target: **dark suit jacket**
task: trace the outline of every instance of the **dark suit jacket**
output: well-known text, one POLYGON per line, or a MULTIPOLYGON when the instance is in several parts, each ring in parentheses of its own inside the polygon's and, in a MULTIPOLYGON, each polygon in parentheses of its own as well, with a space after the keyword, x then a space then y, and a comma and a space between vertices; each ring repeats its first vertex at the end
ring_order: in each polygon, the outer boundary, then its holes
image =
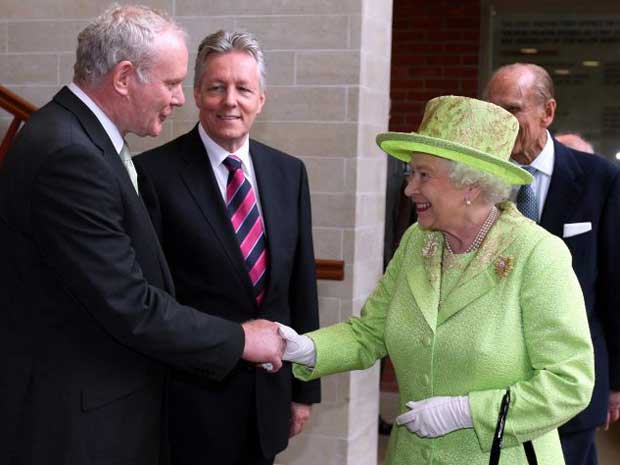
POLYGON ((564 225, 568 223, 591 222, 593 230, 564 239, 573 256, 573 267, 583 290, 594 348, 596 380, 591 403, 586 409, 561 428, 560 432, 572 432, 593 428, 605 422, 610 387, 620 391, 620 172, 620 168, 602 157, 573 150, 554 140, 555 152, 555 164, 540 223, 545 229, 562 238, 564 225))
POLYGON ((105 131, 91 111, 66 87, 55 98, 32 116, 15 141, 0 172, 0 315, 0 356, 2 372, 0 384, 0 462, 19 465, 156 464, 165 462, 160 456, 166 364, 203 376, 221 380, 237 362, 244 347, 243 331, 238 325, 180 305, 171 296, 173 287, 169 271, 147 213, 105 131))
MULTIPOLYGON (((141 192, 150 213, 172 271, 179 301, 215 315, 239 322, 254 318, 263 318, 284 323, 303 333, 318 328, 317 293, 311 227, 311 211, 306 171, 301 161, 258 142, 250 140, 250 151, 255 171, 268 244, 269 272, 266 294, 261 307, 257 308, 247 270, 209 160, 196 126, 193 130, 163 146, 136 157, 141 192)), ((171 404, 176 406, 172 423, 183 430, 178 437, 187 441, 181 445, 172 440, 172 447, 183 448, 186 452, 202 446, 187 435, 206 438, 210 430, 220 430, 221 454, 230 454, 230 448, 239 448, 238 441, 247 422, 255 421, 262 450, 266 457, 273 455, 287 447, 291 401, 308 404, 320 402, 320 384, 293 380, 289 363, 274 375, 241 362, 225 380, 217 383, 178 373, 171 389, 171 404)), ((218 450, 208 451, 209 457, 217 463, 218 450)))

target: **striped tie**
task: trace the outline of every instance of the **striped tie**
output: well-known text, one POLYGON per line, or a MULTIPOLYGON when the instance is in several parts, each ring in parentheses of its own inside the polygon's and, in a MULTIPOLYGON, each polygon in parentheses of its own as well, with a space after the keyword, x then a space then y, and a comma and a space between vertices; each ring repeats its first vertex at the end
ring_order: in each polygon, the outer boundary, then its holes
POLYGON ((262 219, 259 212, 254 191, 250 183, 243 172, 241 159, 234 155, 230 155, 222 162, 229 171, 226 192, 226 202, 227 210, 252 282, 256 301, 259 306, 263 300, 266 286, 268 259, 262 219))

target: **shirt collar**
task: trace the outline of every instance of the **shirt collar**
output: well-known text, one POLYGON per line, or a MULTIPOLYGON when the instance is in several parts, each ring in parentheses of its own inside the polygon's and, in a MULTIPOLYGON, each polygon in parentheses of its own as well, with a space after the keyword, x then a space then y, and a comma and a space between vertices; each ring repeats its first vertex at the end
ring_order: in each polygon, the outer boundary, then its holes
POLYGON ((553 140, 548 130, 547 133, 547 139, 544 147, 537 157, 528 165, 522 165, 511 158, 510 161, 520 167, 529 166, 533 168, 537 171, 549 177, 552 175, 554 164, 554 147, 553 140))
POLYGON ((112 142, 118 154, 120 153, 125 142, 120 132, 114 123, 96 103, 75 83, 71 82, 67 86, 76 96, 79 99, 88 107, 98 120, 103 127, 106 133, 112 142))
MULTIPOLYGON (((212 162, 219 167, 223 162, 231 153, 215 142, 207 133, 200 122, 198 129, 200 137, 206 149, 208 155, 212 162)), ((247 175, 250 164, 249 145, 249 139, 248 136, 242 146, 236 151, 234 153, 242 162, 243 168, 247 175)))
POLYGON ((530 165, 542 173, 550 177, 552 175, 554 163, 554 147, 553 140, 549 132, 547 131, 547 139, 542 151, 530 165))

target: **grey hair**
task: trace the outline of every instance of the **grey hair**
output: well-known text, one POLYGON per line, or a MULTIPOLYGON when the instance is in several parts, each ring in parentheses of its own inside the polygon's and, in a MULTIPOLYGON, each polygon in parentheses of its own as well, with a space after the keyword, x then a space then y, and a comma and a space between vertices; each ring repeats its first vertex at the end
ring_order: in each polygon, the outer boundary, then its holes
POLYGON ((496 204, 509 198, 512 188, 512 186, 494 175, 469 166, 463 163, 447 160, 450 166, 449 177, 452 184, 457 188, 463 188, 467 186, 475 185, 480 188, 482 198, 492 204, 496 204))
MULTIPOLYGON (((539 103, 543 105, 550 100, 555 98, 555 91, 553 81, 548 72, 542 67, 538 65, 530 63, 513 63, 499 68, 495 71, 487 83, 491 83, 497 75, 502 74, 505 72, 517 72, 517 71, 529 73, 532 79, 531 80, 530 85, 539 103)), ((484 91, 484 98, 488 101, 488 89, 489 85, 487 85, 484 91)))
POLYGON ((223 54, 235 51, 244 52, 254 58, 258 66, 260 87, 263 91, 266 86, 266 69, 263 52, 261 47, 255 36, 250 33, 220 30, 203 38, 198 49, 198 53, 195 64, 194 83, 194 89, 199 89, 208 57, 212 54, 223 54))
POLYGON ((129 61, 135 66, 138 77, 143 82, 147 82, 149 78, 149 71, 156 57, 158 52, 153 45, 156 37, 165 32, 171 31, 186 40, 186 34, 180 26, 175 23, 167 13, 141 5, 119 5, 114 3, 78 34, 78 43, 74 68, 74 81, 94 85, 120 62, 125 60, 129 61))

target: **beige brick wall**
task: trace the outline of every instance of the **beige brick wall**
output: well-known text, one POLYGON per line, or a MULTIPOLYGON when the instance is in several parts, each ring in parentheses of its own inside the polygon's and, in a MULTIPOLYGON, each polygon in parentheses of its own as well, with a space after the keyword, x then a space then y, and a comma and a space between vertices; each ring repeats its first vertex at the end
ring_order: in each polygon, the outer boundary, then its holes
MULTIPOLYGON (((265 48, 267 65, 267 103, 253 130, 254 137, 303 159, 308 169, 313 206, 315 249, 317 257, 346 260, 346 281, 319 283, 321 322, 325 326, 358 314, 381 274, 382 260, 386 159, 374 143, 376 133, 386 130, 388 117, 392 0, 141 0, 146 4, 169 11, 189 31, 190 71, 185 87, 187 103, 167 122, 161 135, 154 139, 128 138, 132 151, 139 152, 161 144, 189 130, 198 120, 192 94, 193 64, 197 45, 204 36, 221 28, 247 30, 256 34, 265 48)), ((43 104, 64 84, 71 80, 76 36, 88 20, 103 10, 107 4, 96 0, 3 0, 0 12, 0 82, 37 105, 43 104)), ((324 402, 316 407, 306 433, 292 440, 290 447, 276 461, 283 465, 375 465, 378 405, 378 370, 377 366, 367 371, 332 376, 324 379, 324 402)), ((8 124, 8 115, 0 115, 0 134, 8 124)))

